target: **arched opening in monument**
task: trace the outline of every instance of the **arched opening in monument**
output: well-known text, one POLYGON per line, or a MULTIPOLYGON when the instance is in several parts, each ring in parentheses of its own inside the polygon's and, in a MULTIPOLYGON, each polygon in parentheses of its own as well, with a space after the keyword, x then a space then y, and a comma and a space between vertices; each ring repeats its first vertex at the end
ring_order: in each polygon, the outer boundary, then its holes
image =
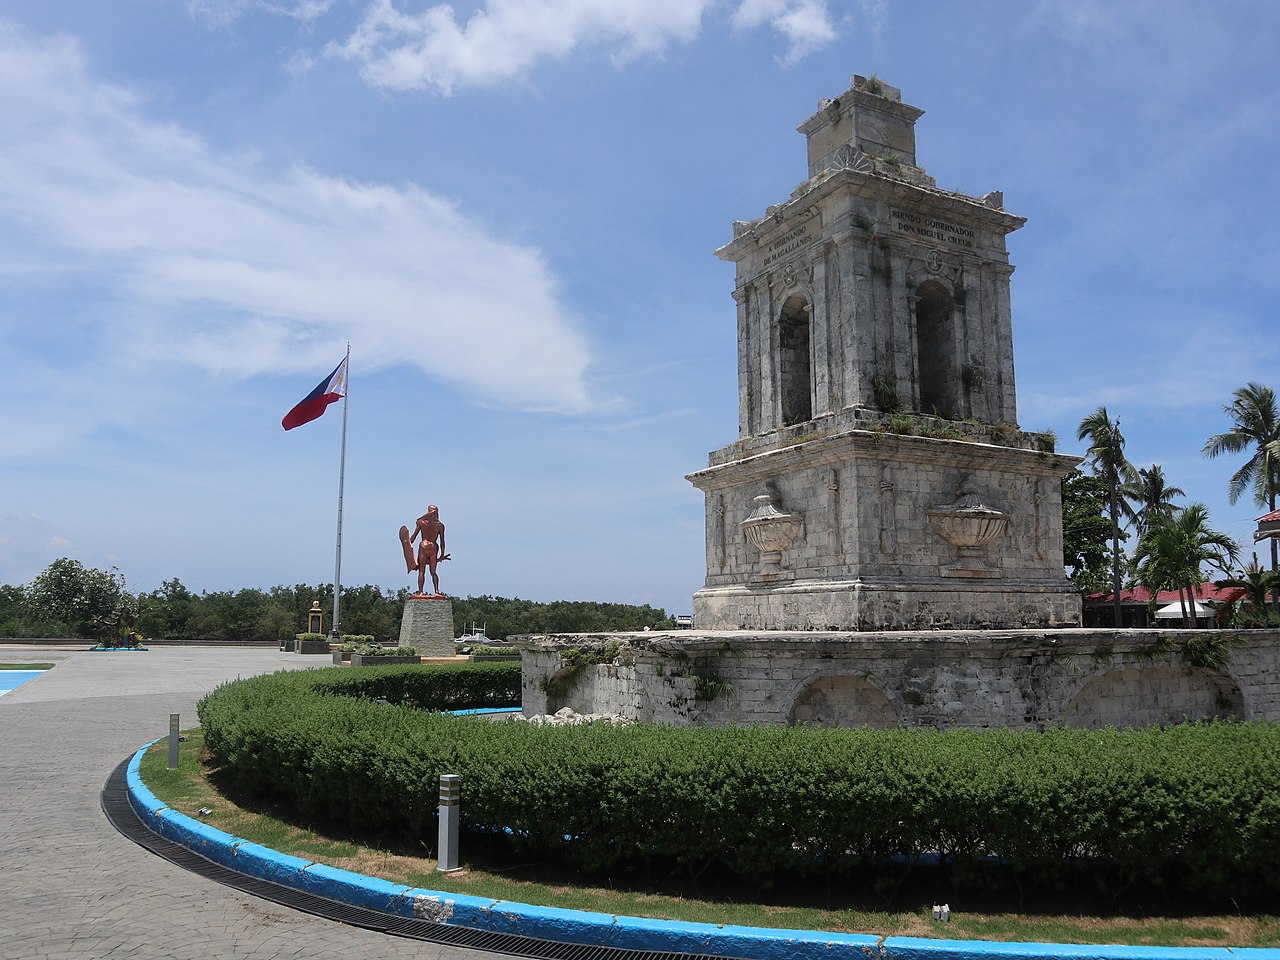
POLYGON ((806 687, 797 698, 787 720, 791 725, 808 724, 826 727, 855 727, 864 726, 880 729, 895 728, 898 724, 897 713, 883 692, 866 678, 858 676, 838 675, 820 678, 806 687))
POLYGON ((802 294, 794 294, 784 303, 778 325, 779 377, 782 423, 789 425, 812 419, 812 384, 810 346, 810 306, 802 294))
POLYGON ((585 669, 581 666, 568 665, 562 667, 542 680, 541 684, 546 694, 546 713, 553 714, 566 706, 578 713, 594 713, 594 668, 589 667, 585 669))
POLYGON ((1063 720, 1070 727, 1097 729, 1109 726, 1138 728, 1163 724, 1221 719, 1245 719, 1243 695, 1233 679, 1215 671, 1191 667, 1154 666, 1148 668, 1114 670, 1087 681, 1067 706, 1063 720))
POLYGON ((915 312, 919 386, 919 404, 921 412, 946 416, 958 416, 961 412, 958 407, 959 365, 956 356, 956 344, 952 324, 953 298, 943 285, 930 280, 918 288, 915 312))

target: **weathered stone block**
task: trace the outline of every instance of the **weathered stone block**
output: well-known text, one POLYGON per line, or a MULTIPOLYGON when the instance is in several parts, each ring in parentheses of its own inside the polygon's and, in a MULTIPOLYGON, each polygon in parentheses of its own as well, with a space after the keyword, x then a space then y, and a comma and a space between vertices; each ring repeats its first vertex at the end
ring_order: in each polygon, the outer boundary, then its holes
POLYGON ((451 601, 445 598, 410 597, 406 599, 399 641, 400 646, 413 646, 422 657, 451 657, 455 654, 454 625, 451 601))
POLYGON ((306 655, 329 654, 330 650, 329 644, 327 639, 301 639, 296 641, 296 645, 295 649, 297 653, 306 655))

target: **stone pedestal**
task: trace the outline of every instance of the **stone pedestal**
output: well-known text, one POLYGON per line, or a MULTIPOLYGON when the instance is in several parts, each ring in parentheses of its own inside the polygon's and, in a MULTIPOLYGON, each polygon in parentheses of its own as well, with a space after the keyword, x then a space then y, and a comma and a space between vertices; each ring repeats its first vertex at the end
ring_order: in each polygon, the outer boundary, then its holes
POLYGON ((454 625, 451 601, 446 598, 412 597, 406 599, 399 641, 401 646, 414 646, 421 657, 450 657, 454 655, 454 625))

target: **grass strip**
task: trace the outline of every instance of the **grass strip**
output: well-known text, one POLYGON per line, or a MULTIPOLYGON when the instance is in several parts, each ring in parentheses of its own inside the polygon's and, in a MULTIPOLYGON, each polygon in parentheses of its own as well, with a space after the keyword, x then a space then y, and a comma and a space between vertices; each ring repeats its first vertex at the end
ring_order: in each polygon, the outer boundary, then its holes
POLYGON ((20 670, 25 671, 46 670, 54 668, 54 663, 0 663, 0 670, 20 670))
POLYGON ((933 922, 928 905, 914 911, 894 912, 852 909, 828 909, 686 898, 632 891, 514 879, 497 872, 467 869, 455 874, 436 873, 434 859, 363 845, 356 836, 336 837, 317 832, 267 807, 249 809, 233 802, 214 785, 202 760, 203 739, 199 728, 187 731, 188 740, 180 744, 178 770, 167 770, 168 740, 160 739, 144 756, 139 773, 150 790, 168 806, 214 827, 278 851, 356 872, 418 887, 495 899, 618 915, 767 928, 818 930, 888 936, 1064 943, 1104 943, 1145 946, 1280 947, 1280 919, 1274 916, 1140 917, 1055 916, 1012 913, 981 914, 964 912, 962 905, 952 904, 951 923, 933 922))

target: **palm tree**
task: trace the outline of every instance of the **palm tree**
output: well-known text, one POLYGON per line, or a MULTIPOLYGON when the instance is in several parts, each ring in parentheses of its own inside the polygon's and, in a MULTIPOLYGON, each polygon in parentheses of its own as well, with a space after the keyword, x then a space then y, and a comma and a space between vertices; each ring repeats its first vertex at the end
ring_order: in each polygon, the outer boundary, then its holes
MULTIPOLYGON (((1250 459, 1230 478, 1228 491, 1230 503, 1234 504, 1246 489, 1252 488, 1255 502, 1271 511, 1276 509, 1277 493, 1280 489, 1280 412, 1273 389, 1255 382, 1251 382, 1234 392, 1232 402, 1222 408, 1233 419, 1233 427, 1230 431, 1210 437, 1203 446, 1202 453, 1212 458, 1224 453, 1252 452, 1250 459)), ((1277 538, 1271 539, 1271 572, 1280 572, 1277 538)), ((1280 595, 1275 601, 1280 611, 1280 595)))
POLYGON ((1107 483, 1109 499, 1109 511, 1112 528, 1112 562, 1114 617, 1115 626, 1121 626, 1121 606, 1120 587, 1121 583, 1120 522, 1121 515, 1120 492, 1122 483, 1133 482, 1136 478, 1136 472, 1123 453, 1125 442, 1119 428, 1119 419, 1110 419, 1105 406, 1100 406, 1096 411, 1083 419, 1077 429, 1077 439, 1090 442, 1087 454, 1092 460, 1093 471, 1107 483))
POLYGON ((1258 620, 1265 620, 1269 594, 1280 589, 1280 575, 1272 571, 1265 571, 1259 568, 1255 553, 1248 566, 1236 575, 1216 580, 1215 585, 1220 588, 1227 588, 1238 591, 1237 598, 1246 600, 1254 618, 1258 620))
POLYGON ((1162 468, 1159 464, 1154 464, 1149 468, 1140 468, 1135 479, 1121 485, 1121 494, 1128 503, 1127 507, 1122 507, 1133 521, 1139 539, 1157 518, 1171 516, 1181 508, 1173 503, 1173 498, 1186 496, 1185 491, 1178 487, 1167 484, 1162 468))
POLYGON ((1237 560, 1238 547, 1229 535, 1210 529, 1208 511, 1203 503, 1193 503, 1175 515, 1158 517, 1150 526, 1139 544, 1134 557, 1137 580, 1151 592, 1153 606, 1157 594, 1163 590, 1178 590, 1184 616, 1194 626, 1194 590, 1204 581, 1203 566, 1208 564, 1226 574, 1237 560))

